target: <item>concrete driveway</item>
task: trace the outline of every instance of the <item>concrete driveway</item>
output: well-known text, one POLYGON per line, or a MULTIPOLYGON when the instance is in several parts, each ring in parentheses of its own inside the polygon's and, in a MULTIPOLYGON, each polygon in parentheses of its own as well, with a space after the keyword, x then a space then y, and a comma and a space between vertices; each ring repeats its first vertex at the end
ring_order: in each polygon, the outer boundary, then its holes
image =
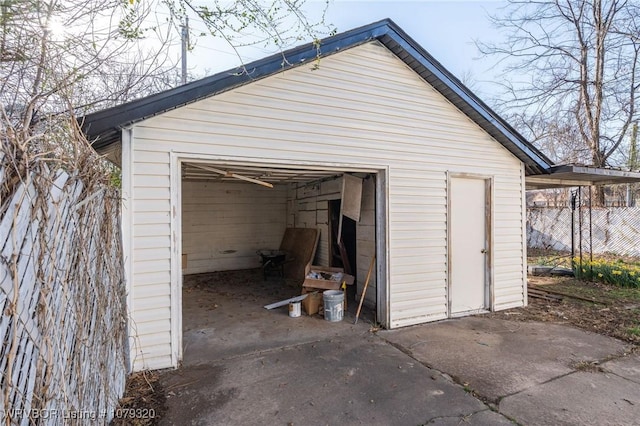
MULTIPOLYGON (((427 424, 450 425, 468 424, 479 425, 521 424, 530 425, 640 425, 640 356, 628 354, 630 348, 617 340, 560 325, 503 321, 479 316, 373 333, 365 320, 353 325, 353 317, 348 315, 342 323, 331 323, 315 318, 288 318, 285 312, 271 312, 272 318, 278 318, 270 326, 275 336, 264 336, 252 346, 244 338, 241 351, 220 347, 221 340, 215 338, 215 329, 201 330, 208 338, 198 340, 197 353, 184 354, 191 361, 178 370, 165 373, 161 380, 167 394, 168 412, 160 424, 201 425, 356 425, 418 425, 427 424)), ((225 332, 231 343, 233 334, 244 332, 240 329, 225 332)))
POLYGON ((446 374, 469 389, 496 411, 524 425, 640 425, 640 355, 629 354, 631 347, 615 339, 566 326, 546 323, 525 323, 485 318, 478 316, 392 331, 384 331, 377 334, 421 363, 446 374))

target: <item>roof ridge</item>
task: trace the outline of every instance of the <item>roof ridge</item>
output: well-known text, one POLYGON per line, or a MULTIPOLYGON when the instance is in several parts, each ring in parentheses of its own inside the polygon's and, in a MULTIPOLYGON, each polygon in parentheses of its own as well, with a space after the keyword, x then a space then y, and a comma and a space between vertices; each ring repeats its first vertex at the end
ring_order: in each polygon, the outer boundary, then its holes
MULTIPOLYGON (((378 40, 460 110, 524 163, 528 174, 546 174, 554 163, 521 135, 405 32, 391 19, 387 18, 321 40, 319 50, 322 58, 373 40, 378 40)), ((89 139, 93 141, 94 148, 99 149, 119 141, 121 129, 134 123, 159 114, 238 87, 309 62, 318 57, 318 45, 310 42, 232 69, 228 70, 158 93, 84 116, 78 119, 89 139)))

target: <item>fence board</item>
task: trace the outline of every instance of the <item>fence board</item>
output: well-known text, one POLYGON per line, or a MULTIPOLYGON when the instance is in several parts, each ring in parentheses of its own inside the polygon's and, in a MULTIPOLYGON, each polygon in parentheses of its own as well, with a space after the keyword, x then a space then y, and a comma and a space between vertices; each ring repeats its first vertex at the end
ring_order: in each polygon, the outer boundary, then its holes
MULTIPOLYGON (((107 196, 118 199, 114 189, 99 184, 86 193, 106 196, 84 196, 85 183, 61 170, 51 172, 45 163, 30 165, 29 185, 18 184, 6 200, 2 200, 5 211, 0 221, 0 359, 0 371, 3 388, 0 395, 4 405, 0 409, 0 423, 12 425, 29 424, 55 425, 64 421, 59 417, 43 418, 36 421, 26 416, 3 417, 13 410, 81 411, 94 413, 97 419, 78 419, 74 424, 107 424, 111 419, 116 402, 123 392, 126 375, 126 315, 118 216, 119 204, 106 202, 107 196)), ((2 161, 3 153, 0 157, 0 182, 5 182, 10 171, 2 161)))
POLYGON ((32 181, 28 188, 20 187, 18 193, 13 196, 10 202, 9 208, 6 213, 0 225, 0 235, 7 233, 2 253, 8 259, 14 248, 14 241, 19 247, 23 239, 31 220, 32 203, 33 199, 36 195, 36 190, 32 181))

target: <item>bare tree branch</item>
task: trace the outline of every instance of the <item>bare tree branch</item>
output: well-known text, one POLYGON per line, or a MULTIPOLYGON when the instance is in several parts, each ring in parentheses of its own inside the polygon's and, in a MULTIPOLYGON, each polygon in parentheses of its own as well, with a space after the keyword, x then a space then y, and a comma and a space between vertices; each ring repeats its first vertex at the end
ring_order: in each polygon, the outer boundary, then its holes
POLYGON ((621 150, 627 140, 631 124, 638 120, 635 107, 640 83, 637 70, 640 60, 640 5, 634 0, 547 0, 531 1, 511 0, 499 15, 491 18, 494 25, 506 34, 506 41, 499 45, 476 43, 483 54, 496 56, 503 70, 502 97, 497 106, 508 115, 515 118, 521 130, 541 147, 551 153, 554 160, 563 162, 569 159, 598 166, 620 165, 622 159, 621 150))

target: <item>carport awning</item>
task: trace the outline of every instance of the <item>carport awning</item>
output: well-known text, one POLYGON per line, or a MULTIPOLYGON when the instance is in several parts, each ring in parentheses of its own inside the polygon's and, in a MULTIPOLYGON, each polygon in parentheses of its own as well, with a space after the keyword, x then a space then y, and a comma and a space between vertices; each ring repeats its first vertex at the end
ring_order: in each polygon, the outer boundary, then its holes
POLYGON ((532 175, 526 177, 526 189, 530 190, 569 187, 633 183, 640 182, 640 172, 628 171, 613 169, 571 165, 559 165, 548 169, 549 174, 532 175))

